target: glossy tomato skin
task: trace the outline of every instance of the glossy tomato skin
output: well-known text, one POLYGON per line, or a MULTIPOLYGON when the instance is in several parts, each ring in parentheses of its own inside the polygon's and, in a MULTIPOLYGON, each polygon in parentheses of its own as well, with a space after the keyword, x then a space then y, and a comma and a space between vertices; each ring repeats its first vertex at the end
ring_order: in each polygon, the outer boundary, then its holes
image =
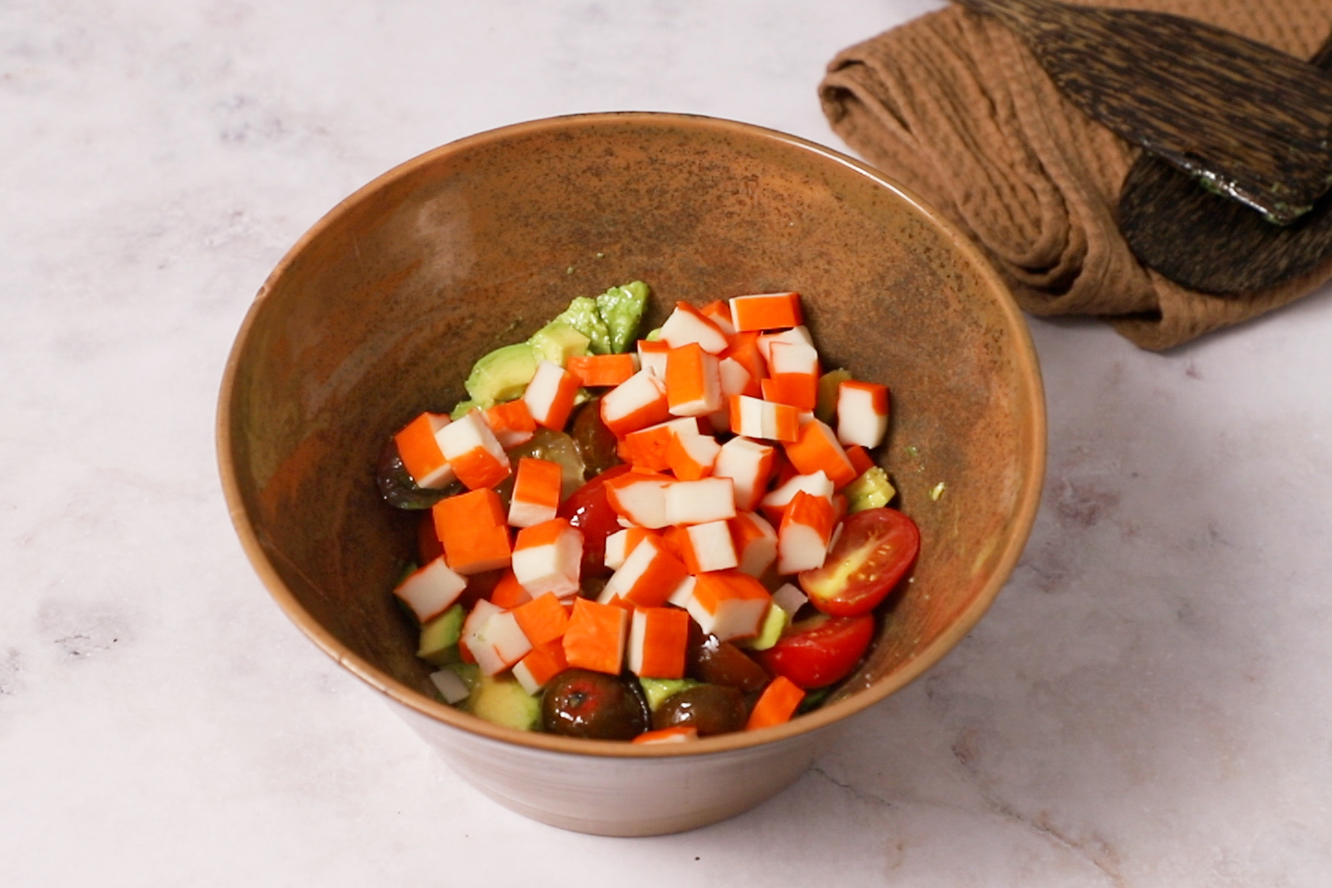
POLYGON ((830 617, 821 615, 799 622, 771 648, 757 653, 757 657, 768 672, 785 677, 803 689, 821 688, 844 678, 853 671, 873 639, 875 628, 873 615, 854 617, 830 617))
POLYGON ((582 577, 608 576, 611 572, 604 564, 605 538, 621 529, 617 514, 608 501, 604 485, 607 481, 630 470, 628 464, 610 468, 593 478, 568 497, 560 506, 558 515, 580 529, 583 535, 582 577))
POLYGON ((915 522, 899 511, 887 508, 874 508, 852 514, 844 521, 841 533, 822 567, 800 573, 799 582, 814 607, 830 616, 851 617, 867 614, 885 598, 914 564, 919 550, 920 534, 915 522))

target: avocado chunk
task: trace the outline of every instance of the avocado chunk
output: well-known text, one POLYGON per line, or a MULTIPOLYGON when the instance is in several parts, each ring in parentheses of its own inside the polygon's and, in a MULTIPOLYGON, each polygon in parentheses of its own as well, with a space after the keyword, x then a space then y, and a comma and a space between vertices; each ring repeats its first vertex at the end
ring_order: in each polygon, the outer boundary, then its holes
POLYGON ((699 684, 696 680, 684 678, 680 679, 664 679, 640 678, 639 682, 642 687, 650 709, 654 711, 670 697, 679 692, 699 684))
POLYGON ((815 417, 825 423, 831 423, 835 414, 838 394, 838 389, 841 382, 853 380, 850 372, 844 369, 836 369, 824 374, 819 378, 817 390, 817 400, 815 410, 815 417))
POLYGON ((763 623, 756 637, 737 642, 738 646, 753 650, 765 650, 774 646, 790 621, 790 615, 781 607, 774 604, 769 607, 763 623))
POLYGON ((635 341, 638 328, 645 309, 649 291, 648 285, 641 281, 634 281, 621 286, 613 287, 595 299, 596 308, 608 332, 610 352, 618 353, 624 351, 635 341))
POLYGON ((566 310, 554 318, 552 323, 559 322, 569 325, 588 338, 590 352, 594 354, 604 354, 610 351, 610 333, 598 309, 596 300, 590 297, 575 297, 566 310))
POLYGON ((450 419, 454 421, 458 420, 474 409, 483 409, 481 404, 472 399, 468 399, 458 402, 450 412, 450 419))
POLYGON ((848 512, 853 513, 868 509, 886 506, 897 493, 884 470, 876 465, 867 470, 854 481, 847 485, 843 492, 848 500, 848 512))
POLYGON ((462 604, 455 604, 443 613, 425 623, 422 628, 417 656, 437 666, 445 666, 459 659, 458 643, 465 614, 462 604))
POLYGON ((511 675, 489 676, 480 673, 478 683, 463 706, 475 716, 499 725, 525 731, 535 730, 540 722, 540 698, 529 695, 511 675))
POLYGON ((480 358, 473 367, 465 383, 465 388, 470 398, 478 407, 487 408, 499 402, 511 400, 520 396, 535 374, 538 366, 538 359, 534 349, 527 343, 518 343, 493 350, 480 358))
POLYGON ((547 360, 564 367, 567 363, 569 357, 588 355, 590 339, 573 326, 563 321, 555 320, 544 326, 529 338, 528 342, 539 360, 547 360))

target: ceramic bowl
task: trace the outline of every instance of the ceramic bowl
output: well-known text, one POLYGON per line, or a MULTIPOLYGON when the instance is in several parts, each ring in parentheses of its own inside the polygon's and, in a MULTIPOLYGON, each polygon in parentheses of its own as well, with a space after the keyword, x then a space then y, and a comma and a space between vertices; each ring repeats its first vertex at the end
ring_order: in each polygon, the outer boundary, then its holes
POLYGON ((729 121, 667 114, 627 113, 565 117, 509 126, 443 146, 391 170, 339 204, 298 241, 263 285, 236 339, 221 391, 217 439, 223 485, 237 532, 257 572, 285 612, 319 647, 384 696, 465 779, 505 806, 548 824, 591 833, 635 836, 678 831, 730 817, 768 798, 798 777, 841 723, 917 678, 961 639, 989 606, 1019 557, 1037 509, 1044 459, 1044 403, 1036 359, 1023 321, 1003 283, 966 239, 901 186, 852 159, 799 138, 729 121), (654 292, 648 330, 679 300, 701 303, 744 293, 798 290, 825 363, 891 386, 893 411, 889 443, 881 460, 900 489, 900 505, 922 528, 922 552, 912 580, 887 606, 873 651, 824 707, 782 726, 666 747, 579 740, 499 728, 439 702, 415 652, 415 634, 389 594, 402 563, 413 558, 415 516, 382 503, 373 476, 384 439, 422 410, 444 411, 464 397, 462 381, 473 360, 497 346, 523 339, 576 297, 633 279, 648 281, 654 292))

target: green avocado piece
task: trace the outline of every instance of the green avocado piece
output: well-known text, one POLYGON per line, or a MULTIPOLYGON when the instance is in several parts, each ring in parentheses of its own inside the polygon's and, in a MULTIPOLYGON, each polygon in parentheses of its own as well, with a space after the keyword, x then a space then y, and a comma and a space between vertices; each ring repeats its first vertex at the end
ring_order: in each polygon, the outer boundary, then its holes
POLYGON ((649 292, 648 286, 643 281, 634 281, 621 286, 613 287, 595 299, 596 307, 609 333, 609 351, 617 353, 625 351, 635 340, 638 328, 645 309, 649 292))
POLYGON ((640 678, 639 680, 651 710, 655 712, 668 698, 681 691, 699 684, 696 680, 684 678, 680 679, 664 679, 640 678))
POLYGON ((499 725, 525 731, 536 730, 540 720, 540 698, 529 695, 511 675, 488 676, 480 674, 478 683, 464 704, 465 708, 475 716, 499 725))
POLYGON ((564 367, 567 363, 569 357, 587 355, 589 350, 590 339, 569 323, 554 319, 531 336, 528 341, 539 360, 547 360, 564 367))
POLYGON ((594 354, 604 354, 610 352, 610 333, 598 309, 596 300, 590 297, 575 297, 566 310, 554 318, 552 323, 560 322, 570 325, 589 339, 589 351, 594 354))
POLYGON ((481 409, 481 406, 476 400, 468 399, 458 402, 450 412, 450 419, 454 421, 460 419, 473 409, 481 409))
POLYGON ((737 643, 741 647, 753 650, 765 650, 774 646, 790 621, 790 615, 776 604, 772 604, 768 609, 765 619, 757 636, 737 643))
POLYGON ((886 506, 893 498, 896 492, 884 470, 877 465, 867 470, 854 481, 847 485, 843 492, 848 500, 848 512, 853 513, 868 509, 886 506))
POLYGON ((425 623, 422 628, 417 656, 435 665, 442 667, 460 659, 457 645, 465 615, 464 609, 461 604, 455 604, 443 613, 425 623))
POLYGON ((538 359, 534 349, 528 343, 518 343, 493 350, 480 358, 473 367, 465 383, 465 390, 478 407, 487 408, 499 402, 511 400, 520 396, 535 374, 538 366, 538 359))
POLYGON ((817 392, 817 403, 814 411, 816 418, 825 423, 831 423, 835 414, 839 386, 842 381, 851 381, 852 377, 849 371, 842 369, 836 369, 824 374, 819 378, 817 392))

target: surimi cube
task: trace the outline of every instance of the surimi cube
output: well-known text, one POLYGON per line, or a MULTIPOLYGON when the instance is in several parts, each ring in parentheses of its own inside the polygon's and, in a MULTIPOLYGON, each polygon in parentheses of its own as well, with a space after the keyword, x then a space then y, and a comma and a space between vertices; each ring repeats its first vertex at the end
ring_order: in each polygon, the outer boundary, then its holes
POLYGON ((704 351, 697 343, 690 342, 682 346, 671 348, 667 355, 666 376, 666 391, 669 412, 676 416, 701 416, 715 412, 720 408, 722 397, 717 357, 704 351))
POLYGON ((502 659, 491 644, 484 637, 482 630, 491 618, 506 611, 488 601, 481 599, 476 602, 464 621, 460 636, 460 648, 465 654, 464 659, 471 658, 487 675, 494 675, 506 668, 502 659))
POLYGON ((667 603, 674 605, 681 608, 687 608, 689 602, 692 598, 694 588, 696 584, 696 577, 692 574, 686 576, 675 588, 667 599, 667 603))
POLYGON ((692 574, 735 568, 739 563, 727 520, 720 520, 680 528, 680 555, 686 566, 692 574))
POLYGON ((480 411, 474 410, 440 429, 436 437, 442 452, 461 482, 471 490, 475 490, 492 487, 508 476, 511 470, 509 458, 480 411))
POLYGON ((861 445, 853 445, 846 448, 846 454, 856 472, 858 477, 876 465, 864 447, 861 445))
MULTIPOLYGON (((757 390, 759 380, 767 375, 766 359, 761 352, 758 345, 759 334, 754 332, 739 332, 734 337, 731 345, 723 355, 723 359, 730 359, 740 364, 749 374, 753 380, 753 386, 757 390)), ((749 391, 743 393, 757 396, 758 391, 749 391)))
POLYGON ((814 418, 801 426, 797 440, 784 445, 785 456, 799 473, 807 475, 822 470, 837 490, 854 480, 858 474, 830 426, 814 418))
POLYGON ((753 512, 739 512, 728 524, 732 539, 732 543, 737 559, 737 569, 744 573, 756 577, 762 576, 777 558, 777 532, 765 518, 753 512))
POLYGON ((509 566, 511 553, 509 532, 499 496, 493 489, 483 488, 463 494, 444 498, 432 507, 432 515, 437 535, 443 547, 448 566, 459 574, 470 575, 509 566))
POLYGON ((520 398, 514 400, 496 404, 484 411, 483 417, 502 447, 507 450, 527 442, 534 436, 536 424, 525 401, 520 398))
POLYGON ((531 643, 518 625, 511 611, 501 611, 490 616, 474 634, 469 646, 483 672, 492 675, 509 668, 526 656, 531 649, 531 643), (483 655, 480 651, 488 648, 488 653, 483 655))
POLYGON ((730 478, 713 477, 690 481, 678 481, 666 487, 664 493, 665 523, 675 525, 704 523, 723 520, 734 517, 736 513, 733 489, 733 483, 730 478))
POLYGON ((812 345, 800 340, 792 341, 775 338, 769 342, 768 357, 768 376, 787 374, 814 376, 817 384, 817 377, 821 374, 817 350, 812 345))
POLYGON ((657 529, 672 523, 668 518, 666 508, 666 491, 676 483, 667 475, 631 470, 604 483, 608 503, 616 513, 632 523, 642 527, 657 529))
POLYGON ((717 300, 699 308, 700 313, 710 320, 730 339, 736 331, 733 324, 732 313, 729 304, 722 300, 717 300))
POLYGON ((618 437, 623 437, 633 431, 666 421, 670 418, 664 380, 647 370, 641 370, 623 383, 607 392, 602 398, 600 408, 603 423, 618 437))
POLYGON ((669 467, 668 452, 673 437, 704 437, 699 433, 698 419, 691 417, 683 417, 663 422, 628 433, 618 442, 617 453, 621 459, 638 468, 653 471, 662 471, 669 467))
POLYGON ((805 691, 784 676, 778 675, 763 691, 750 713, 746 725, 746 730, 756 730, 788 722, 805 696, 805 691))
POLYGON ((690 617, 686 611, 673 608, 635 608, 632 616, 627 653, 629 670, 641 677, 673 679, 683 678, 690 617))
POLYGON ((444 612, 456 601, 466 586, 466 578, 451 570, 442 555, 412 573, 393 591, 410 608, 419 620, 423 623, 444 612))
POLYGON ((764 493, 772 474, 775 463, 775 450, 772 446, 759 443, 744 437, 734 437, 721 446, 712 467, 712 476, 730 478, 733 483, 734 500, 738 509, 752 511, 764 493))
POLYGON ((488 600, 499 607, 510 610, 532 600, 532 596, 517 580, 510 567, 502 575, 490 593, 488 600))
POLYGON ((698 739, 698 732, 695 726, 676 725, 671 727, 647 731, 638 735, 632 739, 632 743, 645 745, 683 743, 690 742, 698 739))
POLYGON ((668 344, 662 341, 638 340, 637 347, 640 371, 646 371, 655 376, 664 380, 665 376, 666 356, 670 348, 668 344))
POLYGON ((835 492, 832 482, 821 470, 808 475, 795 475, 762 498, 760 502, 760 508, 771 521, 780 522, 783 513, 796 494, 801 491, 831 500, 835 492))
POLYGON ((451 705, 455 705, 470 697, 470 690, 457 672, 451 669, 444 669, 431 673, 430 678, 445 701, 451 705))
POLYGON ((625 608, 594 602, 580 597, 576 599, 569 625, 563 637, 563 648, 569 666, 617 675, 621 670, 630 614, 625 608))
POLYGON ((779 607, 787 613, 793 619, 796 614, 808 601, 808 597, 796 586, 790 583, 785 583, 772 593, 773 604, 779 607))
POLYGON ((615 386, 625 381, 639 369, 634 355, 623 353, 579 356, 571 356, 566 363, 566 370, 574 375, 583 387, 604 387, 615 386))
POLYGON ((523 397, 536 423, 551 429, 562 430, 572 410, 579 386, 577 377, 550 361, 542 360, 538 365, 536 373, 524 392, 523 397))
POLYGON ((772 598, 757 579, 735 571, 720 571, 698 575, 691 598, 687 606, 688 612, 705 632, 714 635, 721 641, 757 635, 772 598))
POLYGON ((689 573, 681 560, 667 550, 660 536, 652 535, 646 537, 635 546, 619 569, 611 576, 598 599, 599 603, 608 604, 617 599, 631 605, 654 607, 664 604, 689 573))
POLYGON ((667 466, 678 479, 687 481, 701 479, 712 474, 714 464, 722 446, 712 436, 697 434, 695 435, 671 435, 667 450, 667 466))
POLYGON ((563 598, 578 593, 583 541, 582 533, 564 518, 556 518, 519 531, 512 553, 512 569, 517 580, 535 598, 549 592, 563 598))
POLYGON ((710 354, 719 354, 727 348, 729 344, 726 334, 712 321, 691 305, 684 302, 677 302, 675 309, 661 327, 661 340, 674 349, 689 343, 697 343, 702 349, 710 354))
POLYGON ((728 406, 731 432, 748 437, 787 441, 797 440, 799 427, 799 410, 793 406, 741 395, 732 395, 728 406))
POLYGON ((636 525, 613 533, 606 537, 604 553, 604 565, 614 571, 621 567, 628 556, 642 539, 649 535, 655 535, 652 531, 636 525))
POLYGON ((511 668, 513 676, 528 694, 534 696, 554 677, 569 666, 560 640, 541 645, 537 645, 520 661, 511 668))
POLYGON ((838 441, 846 445, 858 445, 871 449, 881 443, 886 433, 888 420, 888 391, 886 387, 878 384, 853 381, 846 381, 839 384, 837 400, 838 441))
POLYGON ((778 532, 778 573, 789 574, 821 567, 826 557, 833 528, 834 514, 830 500, 798 490, 785 511, 778 532))
POLYGON ((560 638, 567 629, 569 616, 567 607, 558 599, 554 593, 548 592, 513 609, 512 612, 517 623, 534 647, 540 646, 560 638))
POLYGON ((801 325, 803 321, 798 292, 781 293, 758 294, 735 297, 729 300, 732 323, 737 332, 782 329, 801 325))
POLYGON ((757 339, 757 347, 765 362, 770 366, 772 361, 771 348, 774 343, 799 343, 813 347, 813 340, 806 327, 797 326, 779 333, 759 335, 757 339))
POLYGON ((508 515, 508 524, 517 527, 530 527, 555 518, 559 506, 562 481, 562 467, 556 462, 528 457, 519 459, 508 515))
POLYGON ((450 424, 450 418, 446 415, 425 412, 421 414, 393 437, 401 460, 405 469, 419 487, 427 489, 441 489, 454 480, 455 474, 441 450, 436 437, 439 430, 450 424))

